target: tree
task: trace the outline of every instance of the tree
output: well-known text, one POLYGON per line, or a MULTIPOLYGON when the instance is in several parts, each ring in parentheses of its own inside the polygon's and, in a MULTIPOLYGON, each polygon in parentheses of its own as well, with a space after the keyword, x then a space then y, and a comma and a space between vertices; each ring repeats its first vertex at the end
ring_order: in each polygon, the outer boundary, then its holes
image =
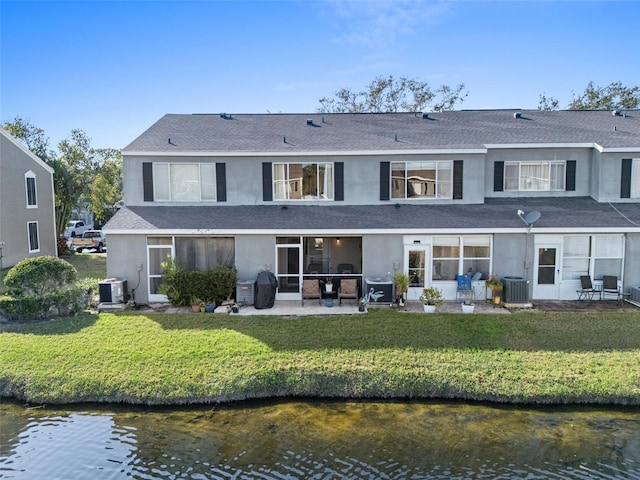
POLYGON ((58 143, 58 154, 49 148, 49 141, 43 130, 34 126, 27 120, 17 117, 11 122, 5 123, 5 129, 25 144, 25 146, 51 166, 54 171, 54 180, 56 228, 59 233, 63 232, 74 211, 89 203, 89 209, 98 220, 107 221, 115 210, 115 206, 122 200, 122 162, 120 152, 114 149, 94 149, 91 145, 91 141, 84 131, 75 128, 67 138, 58 143))
POLYGON ((552 97, 547 97, 545 92, 539 95, 539 103, 538 110, 551 111, 558 110, 559 106, 559 101, 552 97))
MULTIPOLYGON (((596 86, 592 80, 587 86, 582 94, 578 96, 572 92, 572 100, 568 106, 568 110, 603 110, 626 109, 637 109, 640 105, 640 87, 636 86, 632 87, 624 87, 620 81, 612 83, 604 87, 596 86)), ((552 97, 548 97, 541 93, 538 110, 557 110, 559 102, 552 97)))
POLYGON ((364 91, 356 92, 349 88, 342 88, 336 92, 332 98, 324 97, 319 100, 320 106, 318 110, 321 113, 386 113, 403 111, 408 112, 414 112, 428 110, 438 111, 451 110, 459 103, 463 102, 468 95, 463 84, 452 87, 445 85, 433 90, 426 81, 402 77, 396 79, 392 74, 387 77, 379 76, 369 83, 364 91))
POLYGON ((573 98, 569 105, 569 110, 587 110, 604 109, 608 110, 619 109, 637 109, 640 104, 640 87, 636 86, 632 87, 624 87, 620 81, 612 83, 604 87, 597 86, 591 81, 587 86, 583 94, 577 97, 573 93, 573 98))

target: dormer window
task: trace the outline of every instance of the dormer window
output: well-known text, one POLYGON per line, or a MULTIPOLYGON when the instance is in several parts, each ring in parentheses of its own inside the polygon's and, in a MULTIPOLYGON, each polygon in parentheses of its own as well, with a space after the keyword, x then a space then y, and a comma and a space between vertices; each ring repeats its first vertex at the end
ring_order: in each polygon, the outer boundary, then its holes
POLYGON ((26 202, 26 208, 37 208, 37 198, 36 177, 33 171, 29 171, 25 173, 26 202))

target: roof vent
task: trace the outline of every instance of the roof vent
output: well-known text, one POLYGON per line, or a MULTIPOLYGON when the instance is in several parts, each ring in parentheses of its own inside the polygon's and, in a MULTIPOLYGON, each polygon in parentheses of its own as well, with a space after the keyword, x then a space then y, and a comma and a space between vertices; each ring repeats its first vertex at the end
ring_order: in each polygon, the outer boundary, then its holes
POLYGON ((427 112, 423 112, 422 114, 422 118, 424 119, 428 119, 429 117, 429 113, 427 112))
POLYGON ((619 109, 615 109, 612 111, 612 115, 615 116, 620 116, 622 113, 623 112, 619 109))
POLYGON ((513 117, 517 119, 521 118, 522 116, 522 112, 518 111, 519 112, 514 112, 513 117))
POLYGON ((307 125, 313 125, 314 122, 313 119, 307 119, 306 122, 307 125))
POLYGON ((220 112, 220 117, 223 119, 228 120, 232 119, 232 118, 231 114, 221 113, 220 112))

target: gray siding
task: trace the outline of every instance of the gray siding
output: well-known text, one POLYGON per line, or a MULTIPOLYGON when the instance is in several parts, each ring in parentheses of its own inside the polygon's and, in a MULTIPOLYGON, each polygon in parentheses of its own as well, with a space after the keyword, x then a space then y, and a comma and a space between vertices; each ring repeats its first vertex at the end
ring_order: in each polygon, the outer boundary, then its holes
POLYGON ((0 241, 4 242, 0 267, 5 268, 12 266, 25 258, 47 255, 57 255, 53 193, 53 177, 50 169, 42 164, 34 155, 17 145, 17 140, 9 138, 7 133, 3 129, 0 135, 0 241), (27 208, 25 179, 25 175, 29 170, 35 174, 36 184, 37 208, 27 208), (39 251, 29 253, 29 240, 27 226, 27 222, 38 222, 39 251))
POLYGON ((107 272, 109 277, 126 278, 128 285, 128 293, 131 294, 131 290, 135 289, 135 299, 137 303, 144 303, 148 302, 148 274, 146 236, 142 235, 124 235, 108 234, 107 272), (138 273, 137 266, 142 263, 142 271, 138 273))

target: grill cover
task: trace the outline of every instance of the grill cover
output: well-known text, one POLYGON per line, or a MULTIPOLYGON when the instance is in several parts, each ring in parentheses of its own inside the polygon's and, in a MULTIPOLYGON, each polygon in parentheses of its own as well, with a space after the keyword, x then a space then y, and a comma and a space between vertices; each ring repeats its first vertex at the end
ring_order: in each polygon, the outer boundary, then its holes
POLYGON ((257 275, 256 288, 254 302, 254 309, 261 309, 272 308, 274 304, 277 287, 277 279, 273 273, 266 271, 262 271, 257 275))

